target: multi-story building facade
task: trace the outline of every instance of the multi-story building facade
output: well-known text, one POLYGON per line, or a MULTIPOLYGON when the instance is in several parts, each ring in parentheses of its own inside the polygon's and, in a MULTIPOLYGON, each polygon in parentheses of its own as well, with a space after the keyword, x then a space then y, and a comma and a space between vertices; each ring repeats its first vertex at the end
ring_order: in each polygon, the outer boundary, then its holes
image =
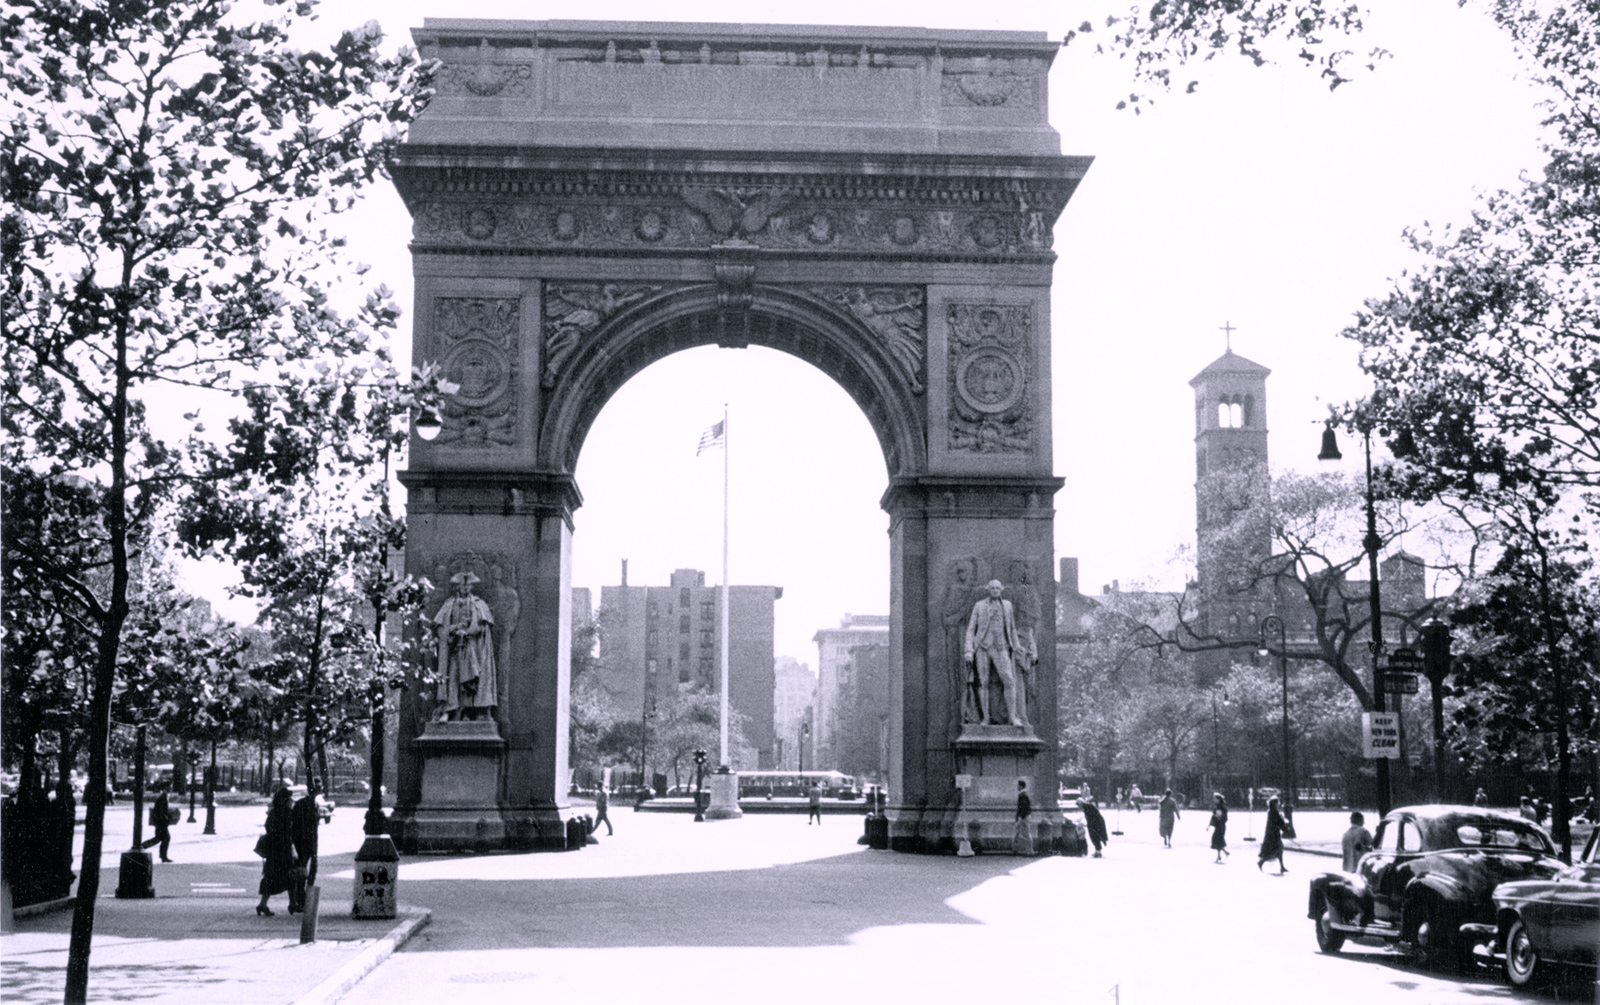
POLYGON ((845 614, 838 628, 823 628, 813 636, 818 648, 818 673, 811 739, 813 749, 807 759, 808 768, 827 770, 838 768, 845 717, 854 714, 870 714, 872 710, 862 710, 846 702, 850 695, 853 669, 860 656, 852 651, 859 647, 880 647, 886 650, 889 643, 889 617, 885 615, 855 615, 845 614))
MULTIPOLYGON (((716 691, 720 685, 720 588, 706 585, 703 571, 679 568, 671 574, 669 586, 602 586, 602 684, 619 710, 647 712, 667 689, 716 691)), ((774 669, 775 601, 782 597, 782 587, 733 585, 729 587, 729 707, 745 716, 745 736, 757 753, 759 764, 745 767, 772 768, 774 752, 774 669)))
MULTIPOLYGON (((808 665, 785 655, 775 660, 774 725, 776 736, 773 754, 775 767, 781 770, 800 770, 802 743, 809 739, 809 712, 814 704, 817 691, 817 679, 808 665)), ((805 764, 816 764, 808 744, 804 749, 805 764)))

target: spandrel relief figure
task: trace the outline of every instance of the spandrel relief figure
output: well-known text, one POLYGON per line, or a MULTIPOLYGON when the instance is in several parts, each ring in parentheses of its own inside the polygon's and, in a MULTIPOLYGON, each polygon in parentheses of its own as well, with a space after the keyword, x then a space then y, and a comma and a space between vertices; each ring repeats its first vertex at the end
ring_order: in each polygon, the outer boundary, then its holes
POLYGON ((1016 629, 1020 647, 1015 666, 1019 684, 1017 702, 1018 714, 1024 725, 1031 725, 1031 710, 1037 707, 1038 701, 1036 666, 1038 662, 1038 627, 1040 623, 1042 603, 1033 585, 1030 565, 1025 561, 1013 561, 1009 572, 1015 584, 1011 590, 1014 600, 1016 629))
POLYGON ((482 581, 473 572, 461 572, 450 577, 455 593, 445 603, 434 618, 438 643, 441 701, 435 717, 441 721, 449 720, 491 718, 498 692, 493 634, 494 618, 487 603, 473 593, 473 587, 482 581))
POLYGON ((979 723, 994 723, 1020 726, 1024 724, 1018 713, 1018 693, 1015 666, 1019 659, 1027 659, 1027 653, 1018 638, 1012 604, 1000 598, 1005 586, 998 580, 991 580, 987 587, 989 596, 974 605, 969 617, 965 639, 964 657, 971 670, 967 686, 974 691, 979 723), (995 688, 1000 691, 998 706, 996 702, 995 688))
POLYGON ((970 615, 975 597, 979 595, 973 559, 962 559, 952 564, 952 581, 947 584, 940 610, 945 643, 946 666, 950 667, 954 678, 951 738, 959 734, 962 723, 980 721, 975 691, 969 684, 971 674, 968 661, 963 658, 965 625, 970 615))

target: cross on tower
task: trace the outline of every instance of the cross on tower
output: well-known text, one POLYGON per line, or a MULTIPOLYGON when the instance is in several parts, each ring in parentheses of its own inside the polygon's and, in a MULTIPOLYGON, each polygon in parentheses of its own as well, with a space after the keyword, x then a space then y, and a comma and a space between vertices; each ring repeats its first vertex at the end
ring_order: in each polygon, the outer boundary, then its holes
POLYGON ((1225 325, 1220 328, 1225 331, 1226 347, 1227 351, 1231 353, 1231 332, 1235 329, 1231 326, 1231 322, 1225 321, 1225 325))

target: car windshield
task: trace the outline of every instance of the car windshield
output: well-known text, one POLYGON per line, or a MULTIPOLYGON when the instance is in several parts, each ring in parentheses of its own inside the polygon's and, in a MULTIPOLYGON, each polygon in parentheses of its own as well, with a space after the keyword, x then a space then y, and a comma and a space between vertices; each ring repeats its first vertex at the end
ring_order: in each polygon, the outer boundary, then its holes
POLYGON ((1543 834, 1537 831, 1511 825, 1479 821, 1459 824, 1455 830, 1456 838, 1461 846, 1520 850, 1549 855, 1552 851, 1551 846, 1543 834))

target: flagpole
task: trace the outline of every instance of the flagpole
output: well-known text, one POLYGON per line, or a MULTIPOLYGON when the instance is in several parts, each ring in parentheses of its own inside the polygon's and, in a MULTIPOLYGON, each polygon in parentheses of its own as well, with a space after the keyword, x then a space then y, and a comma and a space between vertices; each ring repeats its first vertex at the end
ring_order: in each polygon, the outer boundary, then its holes
POLYGON ((724 769, 730 766, 729 749, 729 529, 729 442, 728 407, 725 402, 723 426, 724 442, 724 495, 723 562, 721 590, 720 641, 720 723, 719 730, 721 765, 724 769))

